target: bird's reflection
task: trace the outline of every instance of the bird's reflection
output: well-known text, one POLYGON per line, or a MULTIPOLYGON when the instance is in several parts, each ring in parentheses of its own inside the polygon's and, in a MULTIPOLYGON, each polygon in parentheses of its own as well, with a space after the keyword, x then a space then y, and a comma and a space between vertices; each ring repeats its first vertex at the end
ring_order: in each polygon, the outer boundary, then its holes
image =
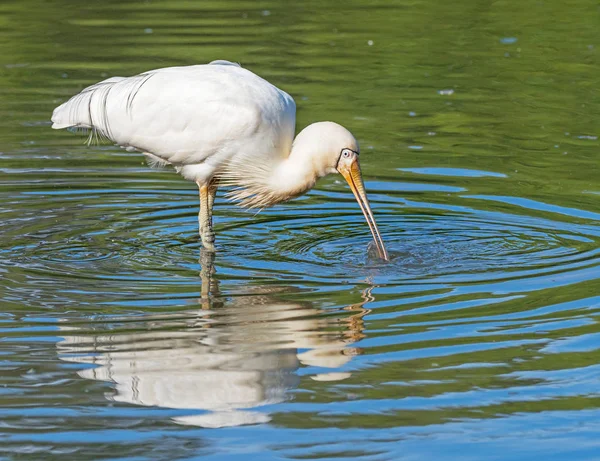
POLYGON ((197 414, 172 418, 178 423, 210 427, 219 427, 268 422, 269 414, 248 409, 284 401, 288 390, 297 387, 300 378, 296 372, 301 366, 318 368, 309 376, 316 380, 340 380, 349 377, 350 373, 338 370, 361 351, 350 346, 363 336, 363 317, 368 311, 362 306, 371 299, 369 290, 363 293, 361 302, 339 311, 325 312, 308 303, 290 302, 277 298, 277 293, 286 290, 260 288, 260 293, 226 297, 219 295, 211 253, 202 253, 202 294, 200 299, 201 309, 162 315, 113 319, 90 332, 71 327, 63 328, 63 340, 58 343, 59 356, 62 360, 96 365, 77 372, 85 378, 115 383, 115 391, 110 400, 140 405, 207 411, 197 414))

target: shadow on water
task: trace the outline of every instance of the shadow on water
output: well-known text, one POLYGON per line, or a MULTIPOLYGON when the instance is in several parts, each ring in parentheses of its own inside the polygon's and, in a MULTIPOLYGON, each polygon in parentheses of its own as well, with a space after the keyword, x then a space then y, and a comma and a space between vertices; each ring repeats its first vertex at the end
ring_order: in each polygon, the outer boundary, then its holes
POLYGON ((205 410, 205 412, 173 417, 175 423, 208 427, 220 427, 264 423, 270 420, 267 412, 248 411, 263 406, 282 402, 291 397, 288 392, 300 384, 297 372, 300 367, 309 367, 318 371, 309 375, 315 381, 341 381, 351 376, 350 372, 337 371, 362 351, 351 344, 363 338, 364 317, 369 311, 363 306, 372 300, 369 287, 363 291, 363 301, 325 316, 322 310, 307 302, 299 303, 278 299, 277 294, 289 291, 286 287, 254 287, 242 296, 230 298, 221 295, 214 265, 214 253, 201 250, 201 296, 199 309, 134 317, 120 316, 95 322, 92 331, 79 332, 77 327, 60 327, 62 339, 57 344, 59 358, 64 361, 92 365, 77 372, 82 378, 111 382, 114 386, 114 393, 108 393, 107 398, 115 402, 187 410, 205 410))

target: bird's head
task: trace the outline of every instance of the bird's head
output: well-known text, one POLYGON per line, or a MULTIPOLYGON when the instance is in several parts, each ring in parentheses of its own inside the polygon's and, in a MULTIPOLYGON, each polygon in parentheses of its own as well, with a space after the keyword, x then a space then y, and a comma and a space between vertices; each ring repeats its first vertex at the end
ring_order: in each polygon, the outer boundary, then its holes
POLYGON ((301 152, 305 155, 309 152, 308 159, 312 164, 312 171, 320 177, 333 173, 340 173, 348 183, 366 219, 372 234, 380 256, 387 261, 388 256, 369 204, 362 177, 359 161, 359 145, 352 133, 342 126, 333 122, 317 122, 308 126, 298 134, 294 142, 292 153, 301 152))
POLYGON ((313 187, 319 177, 338 172, 345 178, 356 198, 368 224, 381 258, 388 260, 388 256, 369 204, 362 178, 359 160, 359 146, 353 135, 341 125, 331 122, 318 122, 308 126, 296 136, 289 156, 277 162, 267 156, 249 161, 244 158, 232 161, 220 174, 221 185, 233 186, 232 191, 228 193, 228 197, 238 202, 241 206, 251 208, 262 208, 286 201, 302 194, 313 187))

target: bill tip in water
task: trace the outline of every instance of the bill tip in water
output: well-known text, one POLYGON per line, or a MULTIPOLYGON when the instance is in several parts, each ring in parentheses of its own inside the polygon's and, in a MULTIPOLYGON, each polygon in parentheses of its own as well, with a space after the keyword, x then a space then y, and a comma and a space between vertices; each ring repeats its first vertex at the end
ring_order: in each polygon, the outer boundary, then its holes
POLYGON ((383 251, 383 253, 375 241, 371 241, 367 248, 367 254, 370 259, 375 259, 377 260, 389 262, 390 260, 389 254, 385 248, 383 251))

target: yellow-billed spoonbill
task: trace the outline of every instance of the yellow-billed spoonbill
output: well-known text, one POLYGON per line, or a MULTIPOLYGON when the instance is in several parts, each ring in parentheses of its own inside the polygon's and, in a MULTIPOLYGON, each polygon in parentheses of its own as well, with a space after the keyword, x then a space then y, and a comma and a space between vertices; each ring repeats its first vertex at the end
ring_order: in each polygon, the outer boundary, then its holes
POLYGON ((368 223, 380 256, 386 260, 388 256, 371 210, 364 187, 358 159, 359 148, 356 139, 347 129, 333 122, 318 122, 305 127, 295 138, 295 102, 289 95, 248 70, 228 61, 215 61, 210 64, 152 70, 133 77, 113 77, 86 88, 55 109, 52 118, 54 129, 74 127, 91 129, 90 138, 107 138, 127 150, 143 152, 150 164, 171 165, 185 178, 197 182, 200 194, 199 228, 203 244, 207 249, 213 249, 212 209, 217 187, 223 185, 233 187, 227 196, 247 208, 263 208, 297 197, 313 187, 318 178, 337 171, 342 174, 351 188, 368 223))

